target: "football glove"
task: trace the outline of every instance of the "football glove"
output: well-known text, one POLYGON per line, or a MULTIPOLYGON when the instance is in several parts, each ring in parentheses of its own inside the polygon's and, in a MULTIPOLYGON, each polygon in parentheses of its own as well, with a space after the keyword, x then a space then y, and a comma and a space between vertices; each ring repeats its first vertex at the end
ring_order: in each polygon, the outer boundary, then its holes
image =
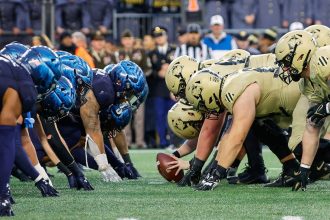
POLYGON ((77 188, 77 182, 75 176, 71 174, 72 175, 68 175, 67 177, 69 186, 70 189, 77 188))
POLYGON ((76 176, 75 179, 76 179, 77 187, 76 186, 77 190, 84 189, 85 191, 89 191, 94 190, 94 189, 87 179, 86 180, 85 176, 76 176))
POLYGON ((13 210, 12 209, 11 204, 9 199, 0 199, 0 217, 3 216, 14 216, 13 210))
POLYGON ((306 191, 306 187, 308 183, 308 177, 310 169, 308 168, 300 167, 298 172, 294 172, 295 179, 294 183, 292 187, 292 191, 298 191, 300 188, 302 191, 306 191))
POLYGON ((127 163, 125 164, 129 171, 130 169, 132 172, 137 178, 142 177, 132 163, 127 163))
POLYGON ((197 171, 193 169, 189 170, 184 176, 177 184, 177 185, 181 187, 188 186, 193 186, 197 184, 198 184, 199 181, 201 176, 201 171, 197 171))
POLYGON ((329 104, 329 102, 324 102, 317 105, 310 107, 307 113, 307 119, 318 127, 321 127, 324 121, 323 119, 330 115, 329 104))
POLYGON ((36 181, 35 185, 40 191, 43 197, 54 197, 58 196, 58 192, 49 184, 49 182, 42 178, 43 179, 40 179, 37 183, 36 181))
POLYGON ((114 168, 115 170, 121 178, 133 179, 137 179, 138 178, 134 173, 132 169, 124 164, 120 166, 114 168))
POLYGON ((104 181, 107 182, 118 182, 122 180, 113 168, 108 164, 107 166, 102 168, 103 169, 99 169, 100 172, 102 176, 104 181))
POLYGON ((195 188, 196 190, 207 191, 212 190, 220 183, 221 177, 221 176, 217 169, 213 169, 212 172, 207 175, 206 176, 198 185, 197 184, 195 188))

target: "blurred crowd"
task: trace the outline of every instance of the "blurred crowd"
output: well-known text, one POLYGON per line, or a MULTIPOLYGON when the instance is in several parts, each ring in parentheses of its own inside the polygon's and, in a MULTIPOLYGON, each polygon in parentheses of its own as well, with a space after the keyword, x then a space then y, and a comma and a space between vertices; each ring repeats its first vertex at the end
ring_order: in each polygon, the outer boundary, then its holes
MULTIPOLYGON (((330 0, 224 0, 220 1, 210 0, 205 0, 204 5, 199 5, 199 9, 204 9, 204 22, 190 23, 183 26, 179 21, 163 16, 154 19, 148 27, 143 26, 139 19, 121 19, 118 23, 118 30, 119 39, 113 39, 111 34, 114 10, 118 13, 144 13, 171 14, 181 12, 181 0, 160 1, 153 0, 55 0, 55 14, 56 42, 51 42, 46 35, 38 33, 42 28, 42 0, 0 0, 0 46, 13 41, 17 41, 31 45, 45 45, 55 49, 66 51, 81 57, 93 68, 103 68, 109 64, 114 64, 124 60, 130 60, 138 64, 144 72, 149 86, 149 95, 144 105, 135 113, 131 125, 125 129, 128 138, 128 142, 131 147, 140 148, 154 147, 165 148, 179 145, 182 141, 173 135, 167 127, 167 112, 176 101, 167 88, 165 82, 165 76, 168 66, 175 57, 186 55, 193 57, 200 62, 209 59, 219 58, 227 51, 238 48, 249 51, 253 55, 272 52, 278 36, 277 28, 300 29, 312 24, 322 24, 330 26, 330 0), (242 30, 233 35, 226 33, 225 29, 232 28, 242 30), (252 28, 264 29, 256 34, 247 32, 252 28), (141 35, 141 28, 148 28, 147 34, 141 35), (170 38, 170 32, 174 33, 175 39, 170 38), (19 35, 24 32, 28 35, 19 35)), ((188 7, 197 2, 188 0, 188 7)))

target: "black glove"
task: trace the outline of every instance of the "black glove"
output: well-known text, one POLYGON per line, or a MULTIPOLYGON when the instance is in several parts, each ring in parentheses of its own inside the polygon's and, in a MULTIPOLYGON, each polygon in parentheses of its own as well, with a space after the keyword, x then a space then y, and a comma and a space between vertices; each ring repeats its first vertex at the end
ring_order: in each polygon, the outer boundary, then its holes
POLYGON ((308 178, 310 169, 308 168, 300 167, 298 172, 294 172, 295 180, 295 181, 292 187, 292 191, 298 191, 301 187, 302 191, 306 191, 306 187, 308 183, 308 178))
POLYGON ((10 200, 8 199, 0 199, 0 217, 3 216, 14 216, 14 214, 12 210, 10 200))
POLYGON ((215 168, 207 175, 206 176, 195 188, 196 190, 200 190, 205 191, 212 190, 219 184, 220 180, 226 178, 227 174, 227 169, 226 169, 219 165, 215 168))
POLYGON ((67 177, 69 186, 70 189, 77 188, 77 182, 75 177, 73 176, 75 175, 70 174, 72 175, 68 175, 67 177))
POLYGON ((319 127, 322 126, 323 122, 323 119, 330 115, 329 109, 327 108, 327 104, 330 102, 323 102, 323 103, 310 107, 307 113, 307 118, 312 122, 319 127))
POLYGON ((127 163, 125 164, 128 169, 131 170, 131 171, 137 178, 142 177, 132 163, 127 163))
POLYGON ((41 192, 43 197, 54 197, 58 196, 58 192, 44 179, 42 177, 42 179, 35 183, 35 185, 41 192))
POLYGON ((124 164, 121 166, 115 167, 114 169, 121 178, 133 179, 137 179, 138 178, 133 171, 131 166, 127 166, 124 164))
POLYGON ((181 187, 188 186, 193 186, 197 184, 198 184, 199 181, 201 176, 201 171, 191 170, 189 170, 184 176, 177 184, 177 185, 181 187))
POLYGON ((177 184, 177 185, 181 187, 188 186, 194 186, 199 183, 199 181, 201 177, 201 171, 205 161, 199 160, 198 158, 194 158, 194 159, 190 161, 190 169, 184 176, 177 184))
POLYGON ((92 186, 85 177, 86 176, 81 175, 83 176, 75 176, 77 184, 77 190, 84 189, 86 191, 90 191, 95 189, 92 186))

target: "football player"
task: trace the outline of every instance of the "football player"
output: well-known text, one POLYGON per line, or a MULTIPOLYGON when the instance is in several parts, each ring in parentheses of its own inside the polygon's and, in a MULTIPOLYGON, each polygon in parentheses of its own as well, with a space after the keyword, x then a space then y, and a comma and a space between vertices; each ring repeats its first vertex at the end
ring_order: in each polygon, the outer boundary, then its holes
POLYGON ((300 168, 294 190, 303 189, 301 190, 306 190, 308 174, 319 145, 319 139, 320 129, 323 125, 323 124, 328 122, 327 117, 330 113, 329 106, 329 87, 327 83, 329 76, 329 68, 330 46, 323 46, 329 44, 329 29, 321 30, 320 27, 318 31, 312 31, 308 32, 308 30, 294 31, 288 33, 281 37, 276 46, 275 51, 277 61, 285 73, 278 76, 289 84, 291 80, 298 81, 303 78, 300 82, 301 91, 308 99, 311 106, 307 113, 308 122, 305 129, 302 141, 303 150, 300 168), (314 37, 318 37, 316 42, 314 37), (322 36, 328 36, 323 38, 322 36))
MULTIPOLYGON (((36 102, 41 100, 53 90, 56 83, 60 78, 61 74, 60 69, 60 63, 56 56, 51 60, 46 58, 41 54, 48 49, 37 47, 32 47, 18 60, 9 58, 4 56, 0 56, 1 68, 0 74, 1 78, 0 87, 1 87, 0 94, 2 100, 1 104, 0 123, 0 140, 2 144, 0 148, 0 167, 0 216, 9 216, 13 215, 11 204, 9 197, 7 184, 9 183, 9 179, 15 156, 15 139, 17 130, 16 126, 18 119, 22 113, 26 113, 31 111, 36 102)), ((42 186, 46 186, 49 191, 51 190, 53 195, 57 195, 57 191, 49 185, 47 181, 42 181, 42 186)), ((38 187, 40 180, 36 184, 38 187)))

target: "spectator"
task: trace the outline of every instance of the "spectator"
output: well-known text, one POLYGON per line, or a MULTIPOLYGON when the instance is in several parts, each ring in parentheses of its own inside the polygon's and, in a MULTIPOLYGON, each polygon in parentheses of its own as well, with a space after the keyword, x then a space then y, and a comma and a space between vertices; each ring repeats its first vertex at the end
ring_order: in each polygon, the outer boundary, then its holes
POLYGON ((281 27, 282 23, 282 15, 281 11, 282 5, 282 0, 257 0, 257 8, 256 19, 256 23, 255 27, 258 28, 281 27))
POLYGON ((186 31, 187 30, 181 29, 183 30, 179 30, 178 33, 177 42, 178 40, 179 45, 186 44, 188 40, 188 35, 186 31))
POLYGON ((146 52, 147 53, 148 53, 153 50, 155 49, 155 42, 152 36, 150 35, 145 35, 143 38, 143 47, 146 52))
POLYGON ((81 32, 74 32, 72 35, 72 41, 75 45, 76 47, 74 55, 78 56, 85 60, 91 68, 95 68, 95 65, 92 57, 87 50, 87 40, 85 35, 81 32))
POLYGON ((73 43, 71 34, 67 32, 63 32, 60 36, 59 40, 60 42, 59 48, 57 49, 61 50, 66 51, 72 54, 75 54, 76 48, 75 44, 73 43))
POLYGON ((290 23, 295 22, 300 22, 305 25, 308 26, 312 24, 312 1, 308 0, 292 0, 288 1, 283 1, 283 20, 282 25, 284 28, 288 28, 290 23))
POLYGON ((26 2, 29 14, 29 19, 31 23, 30 23, 29 27, 32 28, 31 31, 33 30, 40 31, 42 30, 41 24, 42 14, 42 8, 43 0, 25 0, 25 2, 26 2))
POLYGON ((250 46, 250 43, 248 39, 249 38, 249 34, 245 31, 240 31, 236 37, 236 40, 238 48, 241 49, 248 51, 251 55, 255 55, 260 54, 260 51, 250 46))
POLYGON ((104 37, 100 32, 96 32, 98 33, 94 34, 91 40, 90 46, 90 53, 92 57, 96 68, 102 69, 109 64, 113 64, 116 63, 116 59, 113 53, 108 53, 105 48, 106 42, 104 37))
POLYGON ((163 15, 161 16, 154 16, 152 19, 152 27, 161 26, 167 29, 167 35, 170 42, 174 42, 176 37, 175 33, 176 31, 176 27, 180 25, 181 18, 174 18, 170 16, 166 16, 167 14, 176 13, 180 13, 181 7, 181 0, 172 0, 168 1, 160 0, 149 0, 152 13, 163 15))
POLYGON ((113 14, 114 5, 112 3, 114 2, 111 0, 87 0, 87 6, 91 19, 91 27, 96 29, 92 31, 99 31, 103 34, 107 34, 111 25, 113 14))
MULTIPOLYGON (((144 72, 148 72, 150 69, 150 63, 148 60, 148 56, 142 48, 134 48, 135 39, 132 33, 128 29, 122 33, 121 40, 122 47, 116 54, 117 62, 124 60, 129 60, 137 64, 144 72)), ((136 111, 133 116, 132 122, 125 128, 125 132, 127 137, 127 141, 130 147, 131 146, 135 145, 139 148, 144 148, 146 144, 145 145, 144 138, 144 117, 145 113, 144 109, 144 104, 142 104, 136 111), (132 128, 135 132, 135 144, 133 141, 132 128)))
POLYGON ((260 52, 258 49, 259 45, 259 36, 256 34, 250 34, 248 38, 249 43, 249 47, 255 49, 260 52))
POLYGON ((300 22, 294 22, 292 23, 291 23, 289 27, 289 31, 298 30, 303 30, 304 29, 304 25, 300 22))
POLYGON ((160 142, 159 144, 160 148, 165 148, 171 144, 172 140, 168 141, 166 137, 169 132, 167 121, 167 112, 172 106, 175 102, 170 98, 170 93, 166 86, 165 79, 165 75, 168 67, 174 57, 173 56, 176 48, 168 43, 167 32, 165 28, 161 27, 155 27, 152 32, 156 43, 156 48, 149 54, 152 65, 152 72, 151 76, 147 78, 150 89, 149 96, 146 104, 147 106, 146 111, 147 109, 146 115, 150 115, 150 119, 154 120, 148 120, 148 125, 146 132, 148 135, 151 134, 155 124, 149 124, 153 122, 156 123, 157 132, 159 136, 160 142), (150 107, 154 107, 154 109, 150 109, 150 107))
POLYGON ((320 0, 314 0, 313 3, 313 12, 315 20, 315 24, 322 24, 326 26, 330 27, 330 12, 329 14, 330 6, 330 1, 320 0))
POLYGON ((88 34, 90 31, 89 27, 91 26, 90 21, 90 15, 87 9, 86 0, 57 0, 56 2, 55 15, 56 25, 56 29, 57 33, 61 34, 65 31, 77 31, 81 30, 83 33, 88 34))
POLYGON ((232 28, 236 29, 245 28, 253 28, 254 26, 255 19, 257 7, 257 0, 237 0, 233 2, 232 15, 232 28))
POLYGON ((224 25, 228 26, 226 27, 231 27, 229 23, 229 12, 231 8, 232 4, 230 1, 209 0, 205 0, 205 14, 204 18, 205 24, 204 22, 204 27, 208 27, 209 25, 208 21, 209 22, 212 16, 217 15, 221 15, 226 23, 224 25))
POLYGON ((235 41, 231 35, 227 34, 223 31, 224 27, 224 21, 221 15, 214 15, 213 17, 212 15, 210 22, 211 30, 212 32, 208 35, 204 37, 203 41, 212 51, 213 58, 219 58, 225 53, 230 50, 238 48, 235 41))
POLYGON ((29 29, 30 25, 30 22, 26 5, 24 3, 22 0, 17 0, 15 1, 0 1, 0 36, 0 44, 1 48, 7 44, 13 41, 18 41, 22 42, 23 41, 21 40, 26 41, 27 44, 28 39, 22 39, 22 37, 17 35, 23 31, 26 31, 30 33, 29 29), (9 32, 16 36, 14 36, 4 35, 4 32, 9 32))
POLYGON ((259 49, 262 54, 263 52, 263 54, 272 52, 273 48, 274 50, 274 45, 276 41, 277 37, 277 31, 275 29, 271 28, 267 29, 266 29, 263 34, 259 41, 259 49))
POLYGON ((46 46, 52 49, 54 49, 54 45, 52 43, 48 38, 46 35, 42 34, 41 35, 37 35, 33 36, 31 40, 32 40, 31 45, 32 46, 39 46, 41 45, 46 46))

